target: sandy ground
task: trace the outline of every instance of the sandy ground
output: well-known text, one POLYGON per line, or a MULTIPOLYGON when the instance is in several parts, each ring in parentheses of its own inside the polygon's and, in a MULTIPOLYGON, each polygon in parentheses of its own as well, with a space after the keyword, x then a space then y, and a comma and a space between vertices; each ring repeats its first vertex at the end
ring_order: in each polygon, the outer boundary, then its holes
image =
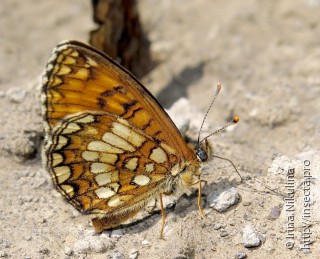
MULTIPOLYGON (((196 203, 196 190, 179 198, 176 207, 172 206, 167 209, 167 222, 164 241, 158 238, 161 221, 158 213, 129 227, 99 235, 94 234, 89 218, 78 213, 53 189, 48 173, 43 169, 40 156, 40 145, 43 128, 40 113, 39 87, 40 77, 53 47, 62 40, 71 39, 87 42, 89 30, 95 27, 91 19, 90 1, 78 1, 2 0, 0 6, 0 104, 1 117, 0 138, 0 257, 5 258, 214 258, 241 258, 241 252, 249 258, 319 258, 319 209, 320 80, 320 0, 278 1, 211 1, 207 0, 191 1, 138 1, 143 25, 152 43, 152 55, 159 65, 143 79, 144 83, 167 109, 181 97, 187 98, 192 108, 204 113, 212 98, 216 83, 221 81, 223 89, 206 122, 210 130, 216 129, 230 121, 235 114, 241 118, 237 126, 211 138, 216 155, 227 157, 235 163, 244 179, 244 183, 238 184, 234 169, 227 162, 216 159, 206 168, 203 179, 207 180, 203 198, 207 220, 202 220, 198 214, 196 203), (210 192, 220 193, 234 186, 241 196, 239 203, 222 213, 212 209, 205 202, 210 192), (290 168, 296 170, 293 178, 295 190, 294 212, 290 211, 284 198, 290 187, 286 182, 290 168), (253 248, 244 247, 243 233, 248 226, 253 228, 261 244, 253 248), (303 210, 307 203, 311 204, 310 227, 306 229, 303 219, 307 212, 303 210), (310 186, 311 194, 304 191, 307 168, 311 168, 312 182, 310 186), (301 249, 303 242, 303 232, 310 229, 310 249, 301 249), (294 241, 293 248, 287 249, 288 241, 294 241), (293 227, 293 235, 289 235, 288 226, 293 227), (311 196, 311 202, 302 199, 311 196)), ((190 119, 198 123, 200 117, 190 119)))

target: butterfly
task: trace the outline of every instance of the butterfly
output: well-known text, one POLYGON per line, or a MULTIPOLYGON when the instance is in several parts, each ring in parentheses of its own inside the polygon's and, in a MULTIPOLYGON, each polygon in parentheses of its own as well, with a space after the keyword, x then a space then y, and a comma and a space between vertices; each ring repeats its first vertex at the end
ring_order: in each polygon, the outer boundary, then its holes
MULTIPOLYGON (((198 208, 203 217, 201 205, 201 167, 208 159, 212 149, 206 138, 194 145, 187 144, 177 128, 165 111, 148 90, 129 72, 103 53, 78 41, 68 41, 60 44, 55 48, 49 60, 43 77, 41 97, 45 134, 43 153, 44 164, 51 176, 54 186, 76 209, 83 213, 93 215, 92 224, 98 233, 118 226, 141 210, 151 200, 159 196, 162 218, 160 235, 162 238, 165 222, 163 195, 173 194, 179 188, 199 185, 198 208)), ((232 125, 239 120, 236 116, 232 125)), ((216 94, 221 90, 218 86, 216 94)))

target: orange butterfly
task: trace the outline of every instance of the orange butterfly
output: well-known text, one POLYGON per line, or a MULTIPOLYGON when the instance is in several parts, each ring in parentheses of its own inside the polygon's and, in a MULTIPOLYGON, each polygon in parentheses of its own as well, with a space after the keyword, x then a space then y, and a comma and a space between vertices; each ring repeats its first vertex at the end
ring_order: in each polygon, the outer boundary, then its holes
MULTIPOLYGON (((91 47, 76 41, 69 41, 60 44, 55 48, 47 66, 42 85, 42 104, 46 135, 43 155, 47 169, 50 173, 55 187, 75 208, 84 213, 96 215, 92 220, 96 232, 116 227, 134 215, 152 199, 159 195, 162 214, 162 226, 160 234, 162 237, 165 221, 162 195, 174 193, 175 189, 184 186, 188 187, 199 183, 198 207, 202 215, 201 202, 201 165, 208 160, 210 146, 206 140, 198 141, 196 146, 187 145, 177 128, 161 106, 145 87, 131 74, 106 55, 91 47)), ((239 117, 235 117, 234 122, 228 125, 236 123, 239 117)), ((220 89, 218 85, 216 96, 220 89)))

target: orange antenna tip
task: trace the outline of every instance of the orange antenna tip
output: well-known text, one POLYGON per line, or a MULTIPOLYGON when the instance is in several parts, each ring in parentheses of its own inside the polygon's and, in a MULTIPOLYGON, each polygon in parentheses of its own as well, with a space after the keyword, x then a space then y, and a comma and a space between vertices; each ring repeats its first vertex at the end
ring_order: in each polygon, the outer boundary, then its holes
POLYGON ((238 123, 240 119, 239 118, 238 116, 235 116, 233 121, 234 123, 238 123))
POLYGON ((222 87, 222 84, 220 83, 218 83, 217 86, 217 92, 221 92, 220 91, 222 87))

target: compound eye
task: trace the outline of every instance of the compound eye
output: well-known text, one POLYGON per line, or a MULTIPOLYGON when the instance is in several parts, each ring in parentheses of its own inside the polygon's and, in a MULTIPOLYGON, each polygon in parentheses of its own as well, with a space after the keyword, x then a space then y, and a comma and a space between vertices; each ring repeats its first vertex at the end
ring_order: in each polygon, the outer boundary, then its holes
POLYGON ((208 157, 207 153, 202 149, 198 149, 197 152, 197 156, 200 161, 203 162, 207 161, 208 157))

